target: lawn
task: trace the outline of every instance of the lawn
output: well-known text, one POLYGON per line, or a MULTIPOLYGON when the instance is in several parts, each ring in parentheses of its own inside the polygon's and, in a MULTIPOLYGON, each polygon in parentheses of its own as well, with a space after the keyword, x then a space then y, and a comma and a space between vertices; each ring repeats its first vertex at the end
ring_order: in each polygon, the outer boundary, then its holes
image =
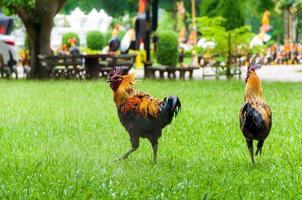
POLYGON ((0 197, 10 199, 152 199, 302 199, 302 135, 301 130, 302 84, 294 83, 264 83, 263 87, 267 102, 271 105, 273 112, 273 126, 270 134, 264 145, 262 156, 256 158, 256 164, 252 165, 244 139, 239 128, 238 112, 243 102, 244 83, 236 81, 139 81, 136 86, 142 90, 160 98, 173 94, 178 95, 182 102, 183 108, 181 113, 164 131, 159 143, 158 164, 152 165, 152 150, 149 141, 142 139, 138 150, 130 156, 129 161, 113 162, 130 148, 128 135, 118 120, 110 89, 105 81, 7 81, 1 80, 0 88, 0 197))

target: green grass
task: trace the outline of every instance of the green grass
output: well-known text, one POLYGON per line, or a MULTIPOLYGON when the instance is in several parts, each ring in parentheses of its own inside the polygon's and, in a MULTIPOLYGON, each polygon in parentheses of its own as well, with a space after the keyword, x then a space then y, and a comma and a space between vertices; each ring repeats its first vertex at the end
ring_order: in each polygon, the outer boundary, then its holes
POLYGON ((264 145, 263 154, 256 158, 256 164, 252 165, 244 139, 239 128, 238 112, 243 102, 244 83, 235 81, 141 81, 137 83, 138 88, 160 98, 174 94, 180 97, 183 107, 182 112, 164 131, 159 143, 158 164, 152 165, 152 150, 149 141, 142 139, 138 150, 130 156, 130 160, 119 162, 112 162, 130 148, 128 135, 118 120, 110 89, 105 81, 90 82, 78 81, 2 81, 0 83, 0 197, 11 199, 125 199, 302 199, 302 135, 301 130, 302 84, 292 83, 264 83, 263 87, 267 102, 271 105, 273 112, 273 126, 270 134, 264 145))

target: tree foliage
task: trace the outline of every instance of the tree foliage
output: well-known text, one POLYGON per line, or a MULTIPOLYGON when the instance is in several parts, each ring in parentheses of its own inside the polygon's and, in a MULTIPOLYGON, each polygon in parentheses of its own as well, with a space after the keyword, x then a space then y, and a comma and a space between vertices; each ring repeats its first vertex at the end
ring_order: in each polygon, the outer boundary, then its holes
POLYGON ((40 54, 50 54, 50 38, 51 32, 53 25, 53 19, 57 13, 61 10, 67 0, 0 0, 0 6, 6 8, 12 13, 16 13, 20 18, 25 26, 29 39, 30 50, 31 68, 31 73, 32 77, 37 78, 42 78, 47 76, 46 69, 42 67, 39 61, 38 56, 40 54))
POLYGON ((224 24, 226 20, 224 18, 220 17, 211 18, 205 17, 200 17, 202 18, 197 18, 197 19, 199 30, 206 39, 210 41, 214 41, 216 45, 214 50, 217 54, 222 56, 224 59, 226 61, 229 50, 232 52, 236 52, 239 46, 240 47, 247 47, 253 35, 253 34, 250 30, 250 26, 244 26, 228 31, 227 30, 223 25, 224 24), (232 46, 229 46, 228 39, 230 35, 231 45, 232 46))
POLYGON ((273 10, 275 6, 275 2, 274 4, 273 0, 260 0, 258 4, 258 10, 261 14, 262 13, 266 10, 273 10))
POLYGON ((225 26, 227 30, 230 30, 241 27, 242 26, 245 24, 245 21, 241 6, 241 1, 239 0, 223 0, 225 1, 220 1, 222 2, 221 5, 223 9, 222 10, 222 18, 223 16, 226 20, 225 26))
POLYGON ((221 11, 219 7, 219 2, 221 1, 217 0, 203 0, 202 4, 200 4, 200 9, 199 7, 201 15, 201 16, 205 16, 212 17, 220 16, 221 15, 221 11))
POLYGON ((104 7, 101 1, 99 0, 91 0, 87 1, 81 0, 68 0, 62 11, 62 13, 66 14, 70 14, 76 7, 80 7, 80 9, 86 13, 88 13, 94 8, 98 10, 104 7))
POLYGON ((158 25, 158 29, 156 30, 160 31, 169 30, 173 30, 174 21, 175 21, 172 16, 170 12, 164 11, 162 17, 160 21, 159 19, 158 25))
MULTIPOLYGON (((190 12, 191 14, 191 8, 192 10, 191 4, 191 0, 160 0, 159 3, 159 7, 166 10, 171 12, 172 10, 176 8, 176 2, 183 1, 185 6, 186 11, 190 12)), ((202 2, 202 5, 204 0, 195 0, 196 6, 200 5, 201 4, 202 2)), ((198 9, 195 11, 199 12, 198 9)))
POLYGON ((248 46, 251 39, 253 35, 250 30, 250 26, 244 26, 230 30, 228 30, 222 25, 225 23, 225 19, 221 17, 210 18, 206 17, 197 18, 199 29, 202 34, 207 40, 215 42, 214 54, 219 55, 219 62, 223 61, 226 65, 225 64, 224 71, 225 75, 229 78, 234 75, 232 72, 231 67, 233 63, 233 58, 239 54, 247 54, 248 46))
POLYGON ((204 0, 201 5, 200 8, 201 15, 204 16, 215 17, 220 16, 226 19, 227 20, 223 22, 223 26, 228 30, 230 30, 243 26, 245 23, 245 19, 242 8, 243 8, 244 4, 239 0, 204 0))
POLYGON ((77 7, 78 7, 86 13, 88 13, 94 8, 100 10, 98 9, 103 9, 110 15, 115 17, 119 17, 127 13, 128 13, 132 14, 137 13, 138 4, 138 0, 116 0, 112 1, 108 0, 88 0, 90 1, 84 0, 68 0, 68 1, 62 12, 66 14, 71 12, 71 11, 77 7))
POLYGON ((287 8, 293 6, 298 6, 302 4, 302 1, 300 0, 281 0, 278 2, 280 7, 283 8, 287 8))
POLYGON ((34 9, 36 2, 35 0, 0 0, 0 5, 5 7, 7 8, 22 7, 24 9, 31 10, 29 9, 34 9))

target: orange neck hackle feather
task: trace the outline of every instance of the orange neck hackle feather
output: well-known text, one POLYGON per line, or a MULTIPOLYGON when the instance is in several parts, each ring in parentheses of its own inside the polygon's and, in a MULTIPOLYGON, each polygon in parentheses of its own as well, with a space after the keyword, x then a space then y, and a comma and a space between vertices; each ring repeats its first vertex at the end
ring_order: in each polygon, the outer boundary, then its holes
POLYGON ((160 101, 146 94, 138 92, 133 86, 135 82, 135 75, 133 74, 128 74, 130 75, 126 75, 122 76, 122 80, 121 83, 118 88, 114 93, 114 100, 116 104, 117 107, 121 109, 122 112, 126 112, 133 109, 137 104, 136 111, 139 113, 143 116, 147 118, 148 114, 154 117, 156 117, 159 111, 159 109, 160 101))
POLYGON ((122 76, 122 80, 118 88, 114 93, 114 100, 117 106, 119 106, 127 100, 127 98, 131 96, 135 93, 135 88, 134 90, 133 85, 135 82, 135 75, 133 74, 127 74, 129 75, 124 75, 122 76))
POLYGON ((262 89, 261 82, 260 78, 259 78, 254 70, 252 70, 248 73, 250 73, 249 77, 247 81, 245 90, 244 99, 246 101, 251 101, 256 99, 261 100, 263 100, 263 94, 262 89))

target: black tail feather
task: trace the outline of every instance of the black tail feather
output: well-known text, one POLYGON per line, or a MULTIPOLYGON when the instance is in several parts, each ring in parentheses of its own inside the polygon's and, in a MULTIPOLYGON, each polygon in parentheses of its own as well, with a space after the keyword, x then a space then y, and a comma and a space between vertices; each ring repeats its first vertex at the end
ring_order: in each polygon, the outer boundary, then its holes
POLYGON ((257 112, 252 106, 252 105, 248 103, 244 106, 243 110, 246 113, 244 119, 243 124, 246 130, 250 131, 248 132, 257 133, 257 134, 262 131, 263 131, 264 126, 264 122, 261 113, 257 112))
POLYGON ((181 103, 178 97, 174 96, 171 98, 173 99, 172 110, 174 113, 175 118, 177 115, 181 110, 181 103))
POLYGON ((171 107, 171 114, 176 117, 177 116, 181 109, 181 103, 178 97, 176 96, 171 96, 167 97, 163 100, 168 103, 166 104, 171 107))
POLYGON ((161 105, 161 109, 159 117, 160 128, 161 126, 162 128, 171 123, 172 119, 177 116, 181 109, 181 103, 178 97, 174 96, 168 96, 170 97, 166 97, 161 105))

